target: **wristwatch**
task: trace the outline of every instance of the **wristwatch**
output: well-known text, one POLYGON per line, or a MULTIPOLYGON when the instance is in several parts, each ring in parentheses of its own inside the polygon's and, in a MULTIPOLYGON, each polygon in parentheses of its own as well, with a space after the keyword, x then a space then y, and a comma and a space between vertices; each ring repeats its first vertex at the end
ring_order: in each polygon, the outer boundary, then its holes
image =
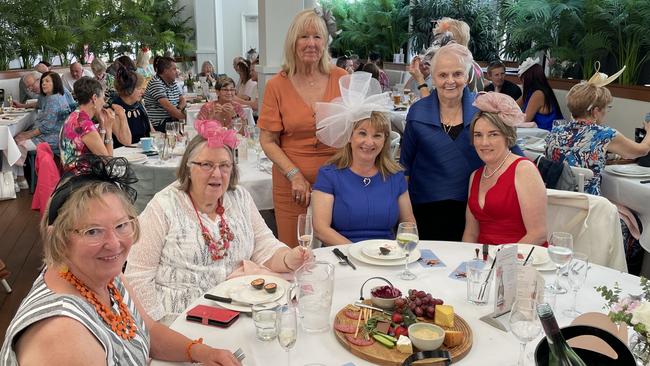
POLYGON ((428 85, 425 83, 418 85, 417 88, 418 90, 424 88, 428 88, 428 85))

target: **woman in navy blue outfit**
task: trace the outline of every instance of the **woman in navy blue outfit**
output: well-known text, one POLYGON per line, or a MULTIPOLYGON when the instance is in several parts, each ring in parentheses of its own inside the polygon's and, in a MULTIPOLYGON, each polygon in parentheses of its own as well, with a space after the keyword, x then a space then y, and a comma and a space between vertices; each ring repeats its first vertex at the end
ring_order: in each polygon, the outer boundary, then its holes
MULTIPOLYGON (((336 245, 372 239, 395 239, 394 229, 398 222, 408 221, 415 222, 407 189, 407 184, 401 167, 393 160, 390 150, 390 120, 387 114, 379 111, 387 110, 391 102, 387 94, 377 94, 363 100, 328 103, 316 106, 317 116, 317 135, 322 142, 340 149, 326 165, 320 168, 312 195, 313 221, 316 237, 326 245, 336 245), (332 113, 322 111, 336 104, 342 109, 329 109, 332 113)), ((341 89, 362 90, 365 85, 374 84, 381 90, 376 80, 370 81, 369 73, 356 73, 342 78, 341 89)), ((362 99, 362 93, 341 93, 345 96, 362 99)))
MULTIPOLYGON (((424 240, 438 240, 461 241, 465 225, 465 214, 470 174, 483 164, 470 142, 470 134, 469 130, 472 118, 478 109, 472 105, 476 95, 467 89, 468 72, 472 64, 472 53, 465 47, 458 44, 448 44, 437 51, 431 63, 435 91, 429 96, 418 101, 410 108, 402 141, 400 160, 408 180, 408 187, 420 238, 424 240)), ((516 145, 512 150, 519 155, 524 155, 516 145)))

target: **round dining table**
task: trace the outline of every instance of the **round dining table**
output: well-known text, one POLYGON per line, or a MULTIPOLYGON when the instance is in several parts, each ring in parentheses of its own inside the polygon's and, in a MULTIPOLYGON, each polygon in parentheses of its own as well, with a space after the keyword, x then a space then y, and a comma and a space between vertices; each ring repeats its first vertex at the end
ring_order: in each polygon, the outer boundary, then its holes
MULTIPOLYGON (((389 266, 371 265, 349 256, 358 269, 340 263, 329 247, 314 249, 316 260, 329 262, 335 265, 335 279, 332 308, 330 314, 330 325, 339 310, 359 299, 360 286, 371 276, 384 276, 404 293, 412 288, 425 291, 453 306, 455 312, 468 323, 473 333, 473 346, 463 359, 452 362, 458 365, 505 365, 516 364, 519 347, 518 340, 511 334, 494 327, 479 319, 493 311, 494 304, 493 295, 489 304, 485 306, 472 305, 466 301, 466 282, 450 275, 459 264, 475 259, 475 249, 481 245, 455 242, 421 241, 417 249, 430 249, 444 265, 431 267, 418 261, 410 264, 408 268, 418 276, 415 280, 407 281, 399 279, 399 273, 405 265, 389 266)), ((233 351, 241 347, 246 356, 242 364, 252 366, 287 365, 287 355, 276 340, 264 342, 256 339, 253 319, 246 313, 242 313, 237 321, 228 328, 219 328, 186 321, 183 313, 169 326, 192 339, 202 337, 208 345, 233 351)), ((352 354, 337 341, 333 330, 320 333, 306 333, 301 329, 298 333, 296 344, 290 352, 291 365, 301 365, 315 364, 337 366, 360 366, 373 364, 352 354)), ((577 298, 577 309, 582 312, 603 312, 604 301, 594 288, 603 284, 611 288, 617 281, 625 293, 637 294, 641 292, 638 277, 597 265, 592 264, 585 283, 579 291, 577 298)), ((561 327, 569 325, 572 319, 566 317, 561 313, 571 305, 572 297, 571 293, 556 296, 555 315, 561 327)), ((193 302, 188 309, 200 304, 218 306, 217 302, 200 298, 193 302)), ((526 351, 529 355, 542 337, 543 332, 533 341, 529 343, 526 351)), ((547 282, 554 280, 554 272, 541 272, 547 282)), ((369 288, 382 282, 368 282, 364 296, 369 297, 369 288)), ((163 365, 184 364, 154 361, 150 365, 163 365)), ((338 246, 344 253, 349 254, 349 246, 338 246)), ((507 325, 508 314, 498 319, 507 325)), ((535 365, 529 357, 525 364, 535 365)))

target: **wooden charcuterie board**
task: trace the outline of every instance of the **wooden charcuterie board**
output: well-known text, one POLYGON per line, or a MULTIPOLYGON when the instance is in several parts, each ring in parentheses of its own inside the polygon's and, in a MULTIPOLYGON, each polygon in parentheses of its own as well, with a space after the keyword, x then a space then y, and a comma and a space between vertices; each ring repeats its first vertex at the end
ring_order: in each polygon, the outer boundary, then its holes
MULTIPOLYGON (((377 341, 368 346, 360 346, 350 343, 342 332, 333 329, 337 340, 347 349, 352 353, 358 357, 378 365, 387 366, 401 366, 403 362, 409 355, 404 353, 400 353, 396 348, 388 348, 377 341)), ((454 324, 454 328, 444 328, 448 330, 462 331, 465 336, 463 341, 460 345, 448 349, 452 358, 452 363, 461 359, 470 351, 473 341, 473 335, 471 329, 466 321, 455 313, 454 324)), ((345 307, 336 314, 335 323, 341 323, 356 326, 357 321, 349 318, 345 315, 347 308, 345 307)), ((443 366, 444 362, 432 363, 426 360, 426 365, 443 366)), ((418 318, 418 321, 431 322, 425 319, 418 318)), ((447 349, 444 345, 440 349, 447 349)), ((360 329, 359 334, 363 334, 360 329)))

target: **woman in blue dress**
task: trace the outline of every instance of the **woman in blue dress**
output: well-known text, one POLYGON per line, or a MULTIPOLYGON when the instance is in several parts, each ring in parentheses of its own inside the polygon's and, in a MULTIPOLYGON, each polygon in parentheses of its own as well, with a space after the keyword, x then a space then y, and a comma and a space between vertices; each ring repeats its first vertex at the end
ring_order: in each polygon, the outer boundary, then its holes
POLYGON ((525 122, 535 122, 539 128, 551 131, 554 120, 563 119, 559 105, 552 89, 543 71, 542 66, 538 64, 536 60, 529 58, 519 66, 518 74, 523 84, 523 95, 518 101, 525 115, 525 122))
POLYGON ((381 86, 369 73, 360 72, 341 78, 340 83, 343 97, 330 103, 320 103, 316 105, 317 137, 325 144, 340 148, 328 163, 319 170, 312 196, 313 220, 316 237, 326 245, 336 245, 372 239, 394 239, 394 229, 398 222, 415 222, 407 189, 407 183, 401 167, 393 160, 390 150, 390 119, 384 112, 392 105, 387 93, 379 94, 381 86))

